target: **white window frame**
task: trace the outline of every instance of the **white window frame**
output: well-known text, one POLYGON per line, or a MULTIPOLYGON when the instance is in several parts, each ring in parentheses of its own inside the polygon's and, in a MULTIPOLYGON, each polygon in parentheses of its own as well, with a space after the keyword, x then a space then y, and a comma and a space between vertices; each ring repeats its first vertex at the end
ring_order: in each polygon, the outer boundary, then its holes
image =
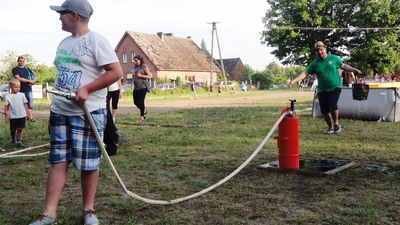
POLYGON ((122 59, 123 63, 127 63, 127 53, 123 53, 122 55, 122 59))
POLYGON ((131 61, 134 62, 134 58, 137 54, 134 52, 132 52, 131 55, 131 61))

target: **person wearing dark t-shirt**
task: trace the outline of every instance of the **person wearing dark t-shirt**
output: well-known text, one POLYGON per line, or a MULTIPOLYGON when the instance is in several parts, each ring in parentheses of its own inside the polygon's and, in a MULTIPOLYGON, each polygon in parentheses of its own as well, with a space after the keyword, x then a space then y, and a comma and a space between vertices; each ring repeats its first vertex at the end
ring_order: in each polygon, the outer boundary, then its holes
POLYGON ((27 115, 31 122, 35 122, 35 121, 32 116, 33 102, 32 85, 36 84, 37 78, 30 68, 28 68, 25 64, 25 59, 23 56, 19 56, 17 60, 18 64, 18 66, 17 66, 12 69, 12 73, 15 78, 20 81, 21 85, 20 92, 24 93, 25 96, 28 101, 28 115, 27 115))

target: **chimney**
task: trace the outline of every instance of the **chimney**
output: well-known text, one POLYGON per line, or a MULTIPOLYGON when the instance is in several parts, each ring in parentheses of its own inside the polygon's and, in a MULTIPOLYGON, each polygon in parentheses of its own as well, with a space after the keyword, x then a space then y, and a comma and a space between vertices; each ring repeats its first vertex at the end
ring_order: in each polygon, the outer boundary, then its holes
POLYGON ((157 34, 162 41, 164 41, 164 33, 162 32, 158 32, 157 34))

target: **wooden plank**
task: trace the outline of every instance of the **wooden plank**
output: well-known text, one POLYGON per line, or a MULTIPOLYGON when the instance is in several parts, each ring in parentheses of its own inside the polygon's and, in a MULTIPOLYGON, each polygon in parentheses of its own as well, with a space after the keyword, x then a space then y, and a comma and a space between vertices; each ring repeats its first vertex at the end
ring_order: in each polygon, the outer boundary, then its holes
POLYGON ((339 172, 352 167, 356 167, 361 166, 357 163, 355 162, 351 162, 349 163, 344 165, 328 171, 324 172, 324 174, 326 174, 330 175, 335 174, 339 172))

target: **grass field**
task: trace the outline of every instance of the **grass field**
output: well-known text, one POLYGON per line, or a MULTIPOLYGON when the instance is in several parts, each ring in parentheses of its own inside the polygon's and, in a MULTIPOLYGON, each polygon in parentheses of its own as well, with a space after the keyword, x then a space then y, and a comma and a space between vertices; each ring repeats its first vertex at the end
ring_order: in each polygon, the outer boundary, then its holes
MULTIPOLYGON (((359 168, 346 170, 332 176, 309 176, 292 173, 275 172, 256 168, 261 164, 278 159, 278 152, 275 139, 270 139, 256 158, 236 176, 216 189, 202 196, 179 204, 167 206, 150 205, 131 198, 125 194, 111 171, 107 162, 103 160, 95 205, 101 224, 230 224, 400 224, 400 134, 400 126, 396 123, 342 119, 343 132, 335 135, 326 135, 322 132, 325 127, 323 119, 312 119, 310 111, 300 112, 300 155, 306 157, 352 160, 361 164, 359 168)), ((219 181, 234 170, 247 159, 267 134, 278 117, 281 110, 287 103, 287 97, 257 106, 186 109, 164 113, 151 113, 146 123, 160 126, 135 125, 132 114, 118 116, 117 123, 123 141, 118 154, 111 158, 129 190, 147 198, 170 200, 195 193, 219 181)), ((42 211, 47 175, 48 164, 46 155, 33 158, 22 158, 0 159, 0 225, 27 224, 42 211)), ((59 204, 57 225, 80 225, 81 202, 80 181, 79 172, 71 168, 62 198, 59 204)), ((29 123, 25 132, 25 141, 30 147, 48 142, 47 117, 39 117, 37 123, 29 123)), ((8 142, 9 136, 8 127, 2 123, 0 140, 4 149, 15 150, 8 142)), ((311 99, 298 99, 297 109, 311 108, 311 99)), ((46 149, 32 151, 41 152, 46 149)))

